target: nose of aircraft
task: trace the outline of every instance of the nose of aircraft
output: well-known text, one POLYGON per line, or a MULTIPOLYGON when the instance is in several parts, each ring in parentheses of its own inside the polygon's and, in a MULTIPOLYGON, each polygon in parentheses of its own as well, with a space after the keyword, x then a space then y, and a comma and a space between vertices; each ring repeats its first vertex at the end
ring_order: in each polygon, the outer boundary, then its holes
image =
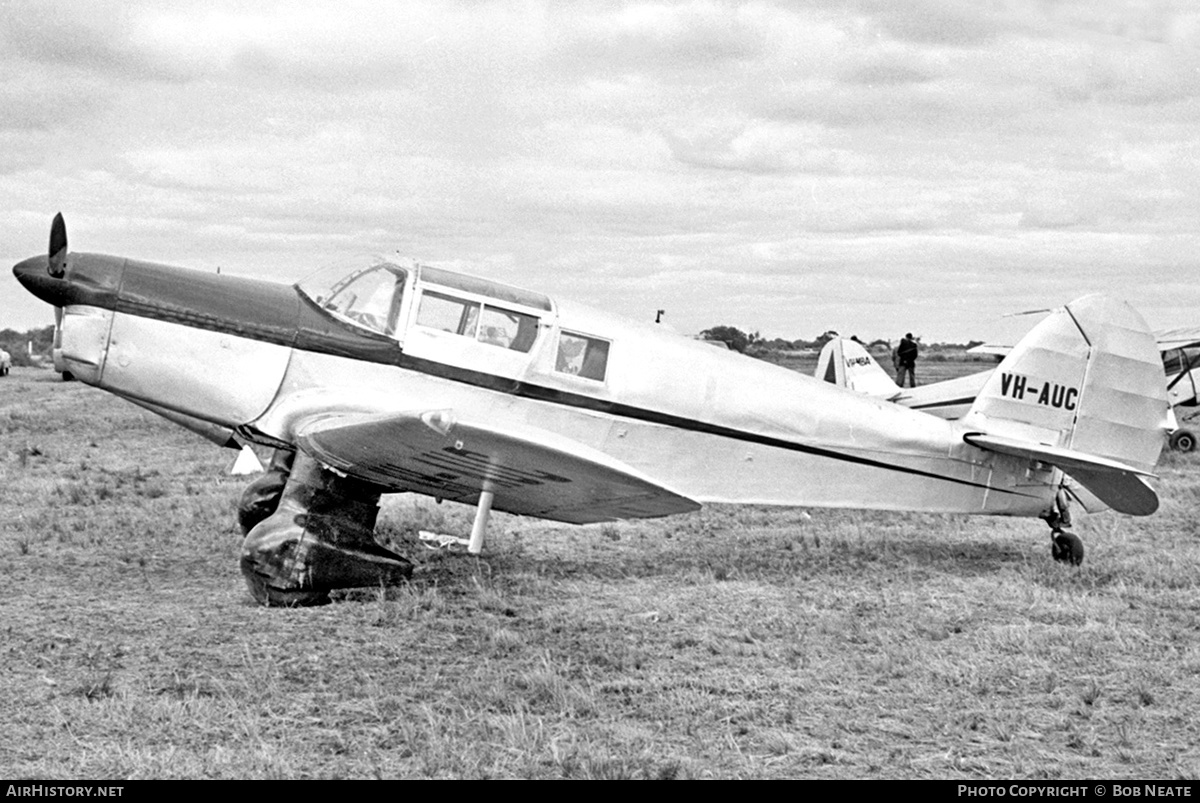
POLYGON ((35 256, 17 263, 13 268, 14 276, 27 290, 42 300, 55 306, 64 306, 69 303, 70 283, 64 278, 55 278, 49 274, 49 260, 47 256, 35 256))
POLYGON ((125 259, 88 254, 69 254, 65 223, 60 212, 52 222, 47 255, 32 257, 16 264, 13 269, 14 275, 27 290, 39 298, 56 307, 64 307, 74 304, 86 304, 109 306, 120 284, 125 259))

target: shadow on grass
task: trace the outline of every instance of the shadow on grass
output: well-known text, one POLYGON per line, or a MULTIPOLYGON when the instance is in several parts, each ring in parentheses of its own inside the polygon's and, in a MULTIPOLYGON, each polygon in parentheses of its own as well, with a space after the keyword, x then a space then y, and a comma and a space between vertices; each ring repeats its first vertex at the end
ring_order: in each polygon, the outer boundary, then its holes
POLYGON ((444 592, 472 585, 477 577, 532 577, 554 581, 656 579, 696 582, 744 580, 787 584, 798 578, 836 580, 846 576, 903 574, 907 578, 943 575, 972 577, 1023 568, 1033 560, 1051 561, 1048 545, 1042 554, 1034 531, 1027 546, 1008 539, 968 538, 965 534, 909 533, 902 537, 836 534, 817 535, 809 534, 717 533, 691 538, 642 537, 615 543, 588 529, 589 538, 571 537, 568 542, 493 546, 484 556, 478 558, 461 553, 435 553, 410 547, 404 551, 419 563, 414 582, 438 585, 444 592))

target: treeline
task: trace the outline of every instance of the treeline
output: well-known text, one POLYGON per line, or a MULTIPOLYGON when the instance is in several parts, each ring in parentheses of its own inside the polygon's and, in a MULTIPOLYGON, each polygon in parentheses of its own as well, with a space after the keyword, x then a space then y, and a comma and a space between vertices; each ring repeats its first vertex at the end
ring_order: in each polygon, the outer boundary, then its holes
POLYGON ((32 329, 22 333, 12 329, 6 329, 0 330, 0 348, 11 354, 12 364, 16 366, 26 366, 31 364, 29 357, 29 343, 32 343, 32 348, 34 355, 40 358, 49 358, 52 350, 53 344, 54 328, 52 324, 38 329, 32 329))
MULTIPOLYGON (((765 339, 758 332, 746 333, 733 326, 722 325, 703 330, 699 335, 702 339, 724 342, 732 350, 753 355, 775 352, 790 351, 820 350, 831 339, 839 335, 836 331, 827 331, 810 340, 800 339, 788 341, 782 338, 765 339)), ((922 344, 922 347, 934 350, 964 350, 981 344, 983 341, 971 341, 965 344, 922 344)), ((855 335, 848 336, 861 343, 869 350, 889 351, 892 344, 883 338, 870 341, 861 340, 855 335)), ((922 337, 916 336, 916 340, 920 343, 922 337)))

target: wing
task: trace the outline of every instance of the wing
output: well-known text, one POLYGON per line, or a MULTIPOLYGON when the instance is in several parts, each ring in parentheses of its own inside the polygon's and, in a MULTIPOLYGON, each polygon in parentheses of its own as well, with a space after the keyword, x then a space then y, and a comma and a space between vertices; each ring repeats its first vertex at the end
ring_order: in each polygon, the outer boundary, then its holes
MULTIPOLYGON (((1163 352, 1200 345, 1200 327, 1182 327, 1178 328, 1155 331, 1155 337, 1159 351, 1163 352)), ((1005 356, 1012 350, 1011 346, 995 344, 984 344, 968 349, 966 353, 974 355, 984 355, 1005 356)))
POLYGON ((1153 475, 1122 463, 1076 451, 1008 438, 971 432, 963 437, 967 442, 978 447, 1001 453, 1049 463, 1061 469, 1112 509, 1126 514, 1143 516, 1152 514, 1157 510, 1159 501, 1155 492, 1141 477, 1153 475))
POLYGON ((1162 330, 1155 333, 1155 337, 1158 344, 1159 351, 1163 352, 1175 349, 1192 347, 1200 344, 1200 327, 1183 327, 1174 329, 1162 330))
POLYGON ((987 355, 999 357, 1005 357, 1011 352, 1013 347, 1009 345, 995 344, 988 344, 986 343, 967 349, 966 353, 972 355, 987 355))
POLYGON ((532 427, 500 428, 458 420, 450 412, 442 410, 417 413, 377 415, 346 414, 316 418, 302 424, 296 433, 300 447, 333 469, 398 491, 408 491, 474 504, 486 487, 494 492, 493 509, 577 524, 670 515, 700 509, 698 502, 671 491, 608 455, 569 439, 532 427))

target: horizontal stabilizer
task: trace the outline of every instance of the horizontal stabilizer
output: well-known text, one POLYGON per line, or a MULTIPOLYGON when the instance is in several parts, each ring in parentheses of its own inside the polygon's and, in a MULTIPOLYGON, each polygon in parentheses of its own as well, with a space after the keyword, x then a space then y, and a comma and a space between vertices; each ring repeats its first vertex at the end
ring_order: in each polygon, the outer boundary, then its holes
POLYGON ((966 442, 978 447, 999 453, 1048 463, 1064 471, 1113 510, 1131 515, 1150 515, 1157 510, 1159 502, 1156 494, 1141 477, 1154 475, 1117 461, 1072 450, 1015 439, 978 433, 968 433, 963 437, 966 442))

